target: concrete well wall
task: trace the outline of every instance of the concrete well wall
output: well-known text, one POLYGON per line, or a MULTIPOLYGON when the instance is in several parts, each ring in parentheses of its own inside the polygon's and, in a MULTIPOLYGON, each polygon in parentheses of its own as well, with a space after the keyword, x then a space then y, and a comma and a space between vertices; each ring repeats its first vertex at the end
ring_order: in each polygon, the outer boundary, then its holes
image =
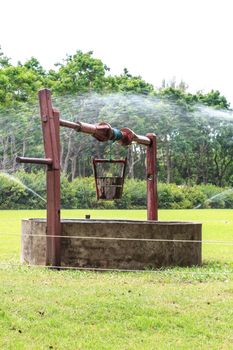
MULTIPOLYGON (((188 240, 201 241, 202 237, 202 226, 200 223, 186 222, 167 222, 112 220, 62 220, 62 232, 61 245, 61 262, 62 266, 71 267, 99 268, 114 269, 142 269, 157 268, 167 266, 192 266, 201 264, 201 242, 187 242, 151 241, 148 239, 167 240, 188 240), (142 241, 132 239, 147 239, 142 241), (101 236, 108 239, 99 239, 101 236), (118 240, 115 238, 123 238, 123 240, 118 240), (78 236, 83 238, 72 238, 78 236), (88 237, 93 237, 93 239, 88 239, 88 237)), ((29 264, 45 265, 46 247, 46 238, 41 236, 46 235, 46 221, 41 219, 22 220, 21 262, 29 264)))

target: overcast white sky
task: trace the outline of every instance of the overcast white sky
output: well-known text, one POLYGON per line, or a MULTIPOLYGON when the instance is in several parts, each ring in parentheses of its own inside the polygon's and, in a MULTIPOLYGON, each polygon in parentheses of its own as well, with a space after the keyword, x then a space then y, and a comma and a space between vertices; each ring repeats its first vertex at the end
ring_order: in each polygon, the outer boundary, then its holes
POLYGON ((120 74, 125 66, 133 74, 140 75, 147 81, 159 87, 163 78, 169 80, 175 76, 177 80, 183 79, 189 86, 191 91, 217 89, 233 103, 233 0, 39 0, 0 0, 0 44, 5 54, 12 58, 12 62, 23 61, 34 55, 46 69, 53 68, 53 64, 65 58, 66 54, 72 54, 77 50, 87 51, 94 50, 94 56, 99 58, 110 67, 112 74, 120 74))

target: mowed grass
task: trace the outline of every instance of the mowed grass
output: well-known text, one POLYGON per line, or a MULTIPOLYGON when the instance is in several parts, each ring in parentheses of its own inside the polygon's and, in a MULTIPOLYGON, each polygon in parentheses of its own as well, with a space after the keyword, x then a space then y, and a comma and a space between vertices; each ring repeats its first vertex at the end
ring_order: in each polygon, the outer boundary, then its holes
MULTIPOLYGON (((174 268, 136 273, 105 273, 70 271, 56 271, 40 268, 32 268, 13 266, 19 262, 20 230, 20 222, 21 218, 44 217, 45 211, 0 211, 0 349, 117 349, 233 349, 233 244, 233 210, 163 210, 158 213, 161 220, 203 221, 203 240, 219 240, 229 242, 222 244, 203 244, 203 266, 199 268, 174 268)), ((84 218, 85 214, 91 214, 92 218, 146 219, 146 212, 142 210, 116 211, 67 210, 62 212, 63 218, 84 218)))

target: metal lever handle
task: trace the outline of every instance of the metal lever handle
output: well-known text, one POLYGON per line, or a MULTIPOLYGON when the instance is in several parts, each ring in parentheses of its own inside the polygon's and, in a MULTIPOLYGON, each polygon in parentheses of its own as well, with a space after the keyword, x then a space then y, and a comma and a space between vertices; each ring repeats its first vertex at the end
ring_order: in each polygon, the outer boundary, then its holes
POLYGON ((52 159, 48 158, 37 158, 21 157, 17 156, 16 158, 16 162, 19 163, 32 163, 37 164, 52 165, 53 162, 52 159))

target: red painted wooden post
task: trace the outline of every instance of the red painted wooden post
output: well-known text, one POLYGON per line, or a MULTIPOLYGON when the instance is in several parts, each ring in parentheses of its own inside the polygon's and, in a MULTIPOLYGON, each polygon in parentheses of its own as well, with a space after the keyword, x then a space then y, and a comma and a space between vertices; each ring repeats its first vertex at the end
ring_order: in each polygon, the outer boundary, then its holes
POLYGON ((60 126, 59 117, 59 112, 52 108, 51 95, 50 90, 44 89, 39 91, 39 97, 42 126, 44 145, 46 159, 52 159, 52 164, 47 166, 47 236, 46 264, 53 266, 60 266, 61 262, 60 251, 60 237, 61 233, 60 212, 60 134, 59 130, 60 126))
POLYGON ((157 187, 157 179, 156 158, 156 136, 150 133, 146 135, 151 141, 151 145, 147 146, 146 160, 147 167, 146 165, 147 171, 147 220, 158 220, 158 208, 157 187))
MULTIPOLYGON (((60 196, 61 198, 60 191, 60 115, 58 110, 54 109, 53 108, 53 112, 55 129, 57 145, 58 158, 59 164, 59 168, 54 170, 53 172, 54 190, 55 191, 53 195, 54 197, 54 204, 55 226, 55 236, 59 236, 58 237, 54 237, 52 245, 53 246, 52 253, 52 265, 55 266, 60 266, 61 264, 61 228, 60 211, 61 201, 60 196)), ((49 167, 48 170, 49 172, 49 167)))

